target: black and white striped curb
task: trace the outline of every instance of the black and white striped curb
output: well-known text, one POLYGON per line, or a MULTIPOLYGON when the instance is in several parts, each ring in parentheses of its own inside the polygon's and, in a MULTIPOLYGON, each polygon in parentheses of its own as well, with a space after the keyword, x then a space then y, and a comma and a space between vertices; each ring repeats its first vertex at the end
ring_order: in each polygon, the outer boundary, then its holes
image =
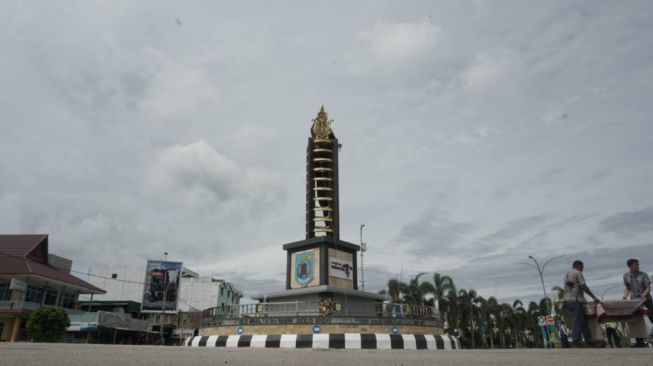
POLYGON ((338 334, 294 334, 272 335, 250 335, 196 336, 187 339, 185 343, 186 347, 220 347, 243 348, 303 348, 326 349, 415 349, 448 350, 460 349, 460 343, 456 337, 447 335, 391 334, 375 334, 342 333, 338 334))

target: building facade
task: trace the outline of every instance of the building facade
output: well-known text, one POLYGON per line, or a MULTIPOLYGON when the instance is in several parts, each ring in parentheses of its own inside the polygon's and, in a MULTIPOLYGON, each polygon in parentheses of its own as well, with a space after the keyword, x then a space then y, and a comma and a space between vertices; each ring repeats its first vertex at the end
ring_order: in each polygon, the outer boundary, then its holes
POLYGON ((103 294, 104 290, 82 280, 71 274, 72 261, 49 253, 49 240, 48 235, 37 235, 0 235, 0 341, 14 341, 27 339, 25 328, 26 321, 32 311, 43 306, 59 307, 66 311, 69 315, 83 313, 78 308, 78 299, 81 294, 103 294))
MULTIPOLYGON (((195 272, 183 267, 179 296, 179 311, 185 312, 200 311, 222 305, 238 305, 243 294, 230 283, 223 280, 211 277, 201 277, 195 272)), ((88 272, 88 280, 91 284, 105 289, 106 293, 99 295, 93 295, 92 301, 127 301, 142 302, 146 272, 146 268, 123 268, 117 267, 115 268, 91 268, 88 272)), ((87 304, 91 299, 90 294, 80 297, 87 304)))

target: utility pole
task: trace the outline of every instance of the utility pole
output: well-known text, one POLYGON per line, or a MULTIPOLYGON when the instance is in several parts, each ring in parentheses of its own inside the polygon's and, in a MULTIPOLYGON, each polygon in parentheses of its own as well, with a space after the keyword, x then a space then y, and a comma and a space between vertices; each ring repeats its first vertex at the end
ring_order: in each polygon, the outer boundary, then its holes
MULTIPOLYGON (((167 295, 168 283, 169 278, 168 277, 168 272, 167 268, 164 268, 164 281, 163 279, 164 287, 163 293, 162 312, 160 322, 160 333, 161 345, 164 345, 164 322, 166 306, 167 295)), ((168 253, 167 250, 164 254, 164 261, 167 261, 168 253)))
POLYGON ((363 241, 363 229, 366 225, 362 224, 360 226, 360 234, 361 254, 361 280, 362 290, 363 292, 365 288, 364 267, 364 253, 366 250, 366 245, 363 241))
MULTIPOLYGON (((167 295, 168 283, 168 272, 167 268, 164 268, 164 289, 163 293, 162 312, 160 324, 160 331, 161 345, 164 345, 164 322, 166 306, 167 295)), ((167 256, 167 251, 166 253, 166 258, 167 256)))

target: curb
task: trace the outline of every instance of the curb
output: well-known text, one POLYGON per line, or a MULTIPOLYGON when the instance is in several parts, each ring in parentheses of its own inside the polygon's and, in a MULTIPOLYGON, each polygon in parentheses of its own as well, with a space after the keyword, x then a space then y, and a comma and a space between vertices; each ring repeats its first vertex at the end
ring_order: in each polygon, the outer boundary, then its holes
POLYGON ((272 335, 247 335, 197 336, 188 338, 185 342, 186 347, 216 347, 239 348, 302 348, 325 349, 378 349, 453 350, 460 349, 460 343, 456 337, 445 335, 381 334, 334 333, 330 334, 294 334, 272 335))

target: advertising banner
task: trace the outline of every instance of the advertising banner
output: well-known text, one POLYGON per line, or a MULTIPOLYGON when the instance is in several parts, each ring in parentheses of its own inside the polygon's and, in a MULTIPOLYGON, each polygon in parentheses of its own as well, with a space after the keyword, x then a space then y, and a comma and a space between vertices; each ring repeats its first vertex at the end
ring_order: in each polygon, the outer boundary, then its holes
POLYGON ((152 312, 177 311, 178 299, 182 267, 182 262, 172 262, 148 260, 146 268, 146 274, 143 294, 142 307, 142 312, 152 312))
POLYGON ((351 261, 349 261, 333 257, 329 257, 329 276, 349 280, 353 280, 353 266, 351 261))

